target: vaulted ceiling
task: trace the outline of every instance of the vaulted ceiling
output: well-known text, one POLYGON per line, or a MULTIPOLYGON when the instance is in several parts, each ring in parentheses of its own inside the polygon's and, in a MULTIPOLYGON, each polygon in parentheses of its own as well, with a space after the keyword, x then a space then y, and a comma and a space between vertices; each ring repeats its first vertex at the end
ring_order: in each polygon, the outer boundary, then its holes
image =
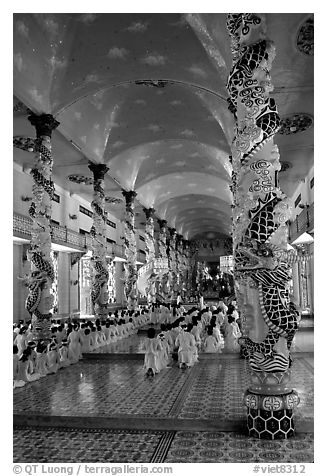
MULTIPOLYGON (((228 236, 231 230, 230 147, 233 136, 233 118, 227 108, 226 80, 231 67, 230 40, 226 31, 226 14, 14 14, 14 135, 34 137, 35 133, 27 118, 27 107, 35 113, 52 113, 61 124, 53 135, 54 181, 65 189, 92 201, 92 186, 84 184, 83 178, 91 177, 87 161, 106 163, 109 169, 105 182, 106 196, 122 198, 121 188, 137 191, 138 227, 145 219, 141 207, 155 207, 157 217, 167 219, 169 224, 186 238, 228 236)), ((276 139, 284 166, 280 176, 281 187, 288 195, 293 193, 300 179, 306 175, 313 163, 313 23, 312 14, 266 14, 267 34, 276 44, 277 54, 271 72, 275 98, 285 126, 276 139)), ((32 165, 33 157, 25 151, 16 150, 13 159, 27 168, 32 165)), ((122 218, 123 204, 113 206, 108 200, 107 208, 118 218, 122 218)))

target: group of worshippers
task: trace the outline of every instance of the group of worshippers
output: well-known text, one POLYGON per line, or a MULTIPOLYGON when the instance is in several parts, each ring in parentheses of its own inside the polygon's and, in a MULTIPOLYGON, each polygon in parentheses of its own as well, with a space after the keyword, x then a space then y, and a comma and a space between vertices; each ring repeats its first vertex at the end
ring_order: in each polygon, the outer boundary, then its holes
MULTIPOLYGON (((227 306, 224 301, 219 301, 218 306, 205 307, 200 310, 194 307, 187 311, 183 308, 182 313, 179 306, 175 310, 178 316, 169 322, 161 323, 161 330, 158 335, 154 327, 150 327, 142 348, 145 352, 144 367, 146 371, 146 375, 152 377, 164 368, 170 368, 173 354, 177 353, 179 367, 182 369, 191 368, 198 360, 199 352, 210 353, 216 353, 229 352, 239 352, 240 348, 238 342, 238 338, 242 336, 238 325, 239 317, 235 301, 227 306)), ((169 313, 172 317, 173 312, 169 313)))
POLYGON ((40 340, 36 342, 34 338, 33 327, 31 321, 14 324, 13 335, 13 388, 23 387, 29 382, 35 381, 50 374, 55 374, 59 370, 76 363, 82 359, 82 354, 96 351, 100 347, 135 334, 139 328, 149 323, 151 319, 151 315, 148 309, 143 308, 137 311, 121 310, 111 314, 107 319, 91 321, 82 320, 78 322, 73 322, 57 320, 52 320, 50 328, 51 337, 47 342, 40 340))

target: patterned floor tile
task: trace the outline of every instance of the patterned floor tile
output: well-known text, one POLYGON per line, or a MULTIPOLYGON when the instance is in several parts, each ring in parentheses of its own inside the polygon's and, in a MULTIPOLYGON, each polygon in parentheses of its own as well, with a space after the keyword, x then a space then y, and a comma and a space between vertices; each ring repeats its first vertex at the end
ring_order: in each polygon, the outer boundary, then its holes
MULTIPOLYGON (((243 404, 243 394, 245 390, 250 384, 247 364, 245 360, 222 360, 217 364, 212 364, 207 362, 199 365, 196 369, 196 374, 192 386, 186 396, 177 418, 208 419, 214 418, 222 420, 233 421, 241 419, 246 416, 246 409, 243 404)), ((292 379, 294 388, 298 391, 300 398, 300 403, 296 412, 296 421, 313 419, 313 374, 303 360, 299 358, 294 361, 293 368, 292 379)))
MULTIPOLYGON (((134 336, 102 350, 117 355, 117 360, 86 359, 53 375, 14 390, 14 415, 42 415, 104 417, 128 418, 132 416, 144 419, 163 418, 171 422, 183 419, 203 421, 216 419, 229 424, 245 420, 245 408, 242 401, 244 391, 249 385, 249 375, 246 361, 226 355, 212 359, 200 358, 200 363, 185 371, 180 370, 176 363, 151 379, 145 377, 142 360, 127 360, 118 355, 123 353, 130 354, 139 352, 143 336, 134 336)), ((14 432, 14 458, 16 462, 186 462, 206 462, 210 463, 227 462, 313 462, 313 434, 299 434, 287 441, 269 441, 253 439, 244 434, 232 432, 198 431, 106 430, 41 428, 35 427, 16 428, 14 432)), ((313 421, 313 357, 307 352, 303 357, 297 355, 293 363, 292 382, 300 397, 300 403, 295 414, 295 422, 313 421)))
POLYGON ((277 462, 281 463, 304 462, 313 462, 313 434, 297 435, 292 440, 274 441, 267 441, 250 438, 246 435, 238 434, 230 432, 198 432, 178 431, 175 436, 170 447, 164 463, 233 463, 277 462))
POLYGON ((157 463, 161 460, 153 457, 154 453, 160 442, 167 435, 163 432, 157 431, 125 431, 77 430, 46 428, 39 429, 31 428, 15 428, 13 436, 14 448, 14 462, 25 463, 37 462, 42 463, 60 462, 67 463, 79 462, 100 463, 114 463, 135 462, 150 463, 154 458, 157 463))
POLYGON ((176 367, 164 370, 153 379, 146 379, 142 362, 127 361, 119 362, 90 362, 84 361, 57 373, 18 389, 14 391, 14 413, 46 414, 67 416, 71 415, 76 416, 88 415, 89 416, 140 415, 148 418, 162 416, 167 416, 186 381, 189 377, 189 373, 183 373, 176 367))
MULTIPOLYGON (((149 418, 158 417, 168 417, 194 419, 217 419, 228 421, 245 419, 245 408, 242 400, 244 391, 249 385, 249 378, 246 361, 239 359, 222 359, 218 361, 205 361, 186 371, 181 371, 175 363, 171 368, 165 369, 153 379, 146 379, 141 361, 82 361, 77 364, 45 378, 14 390, 14 414, 24 413, 49 415, 74 416, 116 416, 132 415, 149 418)), ((300 403, 296 412, 296 421, 313 419, 313 374, 308 359, 297 358, 293 365, 293 385, 300 395, 300 403)))

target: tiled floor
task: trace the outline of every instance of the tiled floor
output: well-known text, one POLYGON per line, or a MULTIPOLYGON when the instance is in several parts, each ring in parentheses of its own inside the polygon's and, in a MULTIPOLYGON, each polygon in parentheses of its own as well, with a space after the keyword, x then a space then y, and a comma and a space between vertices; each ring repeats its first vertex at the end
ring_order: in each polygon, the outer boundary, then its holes
POLYGON ((254 463, 258 462, 299 463, 308 463, 313 462, 313 434, 297 434, 292 440, 274 441, 257 440, 240 433, 228 432, 196 432, 192 431, 162 432, 158 431, 88 430, 41 428, 16 428, 14 432, 14 462, 25 463, 37 462, 42 463, 60 462, 67 463, 75 462, 104 463, 161 463, 228 463, 237 462, 254 463))
POLYGON ((174 363, 152 379, 145 378, 142 360, 133 360, 133 355, 139 352, 141 337, 136 336, 114 344, 115 348, 106 350, 117 358, 107 361, 103 352, 93 356, 93 360, 86 359, 53 375, 14 390, 14 420, 16 427, 14 435, 14 457, 16 462, 51 462, 55 461, 80 462, 126 462, 256 462, 269 461, 292 462, 313 462, 313 437, 311 433, 313 424, 313 331, 303 331, 296 336, 292 381, 301 399, 295 415, 296 428, 310 433, 299 433, 292 440, 271 442, 248 438, 241 430, 234 432, 239 423, 244 428, 246 412, 242 402, 243 394, 249 383, 247 364, 235 355, 200 356, 200 361, 194 368, 183 371, 174 363), (58 425, 52 422, 61 419, 58 425))
POLYGON ((165 463, 200 463, 204 462, 209 463, 222 463, 241 462, 245 463, 266 462, 313 462, 313 434, 300 434, 296 436, 290 441, 267 441, 250 438, 246 435, 229 432, 196 432, 180 431, 176 433, 165 459, 165 463))

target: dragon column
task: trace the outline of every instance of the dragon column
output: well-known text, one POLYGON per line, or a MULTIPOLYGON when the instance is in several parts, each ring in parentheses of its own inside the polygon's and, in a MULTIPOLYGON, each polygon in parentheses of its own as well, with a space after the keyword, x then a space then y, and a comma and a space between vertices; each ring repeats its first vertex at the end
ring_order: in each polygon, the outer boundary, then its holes
POLYGON ((33 167, 30 173, 33 178, 33 199, 29 209, 29 214, 32 219, 31 239, 30 248, 27 255, 31 265, 30 275, 24 281, 30 290, 25 303, 25 307, 31 316, 33 328, 33 339, 48 341, 51 337, 50 326, 51 312, 54 297, 51 289, 54 278, 54 270, 51 257, 51 202, 54 192, 54 184, 52 180, 52 170, 53 164, 51 139, 52 131, 58 127, 59 123, 49 114, 32 114, 27 118, 36 129, 37 139, 14 137, 14 146, 27 151, 36 153, 33 167))
POLYGON ((129 310, 134 310, 137 306, 137 300, 138 294, 136 285, 138 276, 137 271, 136 259, 137 257, 137 250, 134 225, 135 224, 134 201, 137 194, 134 190, 130 191, 123 190, 122 193, 126 202, 124 226, 125 233, 124 234, 124 253, 127 261, 125 269, 125 284, 124 289, 127 302, 127 306, 129 310))
MULTIPOLYGON (((154 208, 144 208, 143 210, 145 214, 146 218, 145 233, 145 243, 146 263, 152 262, 155 258, 155 252, 154 229, 154 220, 153 216, 155 211, 154 208)), ((155 280, 155 275, 154 275, 148 279, 148 291, 147 300, 149 305, 155 303, 156 299, 155 280)))
POLYGON ((103 186, 104 177, 109 169, 105 164, 96 164, 90 162, 88 166, 93 174, 93 198, 91 205, 93 212, 93 224, 90 233, 92 237, 92 250, 93 254, 91 261, 93 268, 91 299, 94 314, 101 314, 105 311, 108 304, 108 282, 109 276, 106 258, 106 220, 107 215, 105 209, 105 198, 103 186))
POLYGON ((157 281, 157 296, 158 300, 167 304, 169 300, 170 286, 170 272, 168 266, 168 258, 167 231, 167 221, 163 219, 157 219, 159 226, 159 233, 157 241, 157 258, 161 259, 162 261, 167 262, 167 266, 168 267, 164 268, 157 281))
POLYGON ((294 434, 293 412, 299 400, 296 392, 290 387, 291 345, 298 326, 298 316, 289 299, 290 257, 286 251, 287 239, 287 222, 291 212, 288 199, 279 188, 278 177, 280 166, 278 149, 274 142, 274 137, 280 126, 280 120, 274 99, 269 95, 273 89, 269 73, 275 56, 275 46, 266 36, 265 17, 261 14, 227 14, 227 27, 231 40, 233 64, 227 83, 229 108, 235 119, 235 134, 232 147, 233 238, 234 269, 238 303, 245 325, 242 336, 239 341, 249 361, 251 384, 245 395, 244 400, 247 410, 247 423, 250 436, 271 439, 288 438, 294 434))

